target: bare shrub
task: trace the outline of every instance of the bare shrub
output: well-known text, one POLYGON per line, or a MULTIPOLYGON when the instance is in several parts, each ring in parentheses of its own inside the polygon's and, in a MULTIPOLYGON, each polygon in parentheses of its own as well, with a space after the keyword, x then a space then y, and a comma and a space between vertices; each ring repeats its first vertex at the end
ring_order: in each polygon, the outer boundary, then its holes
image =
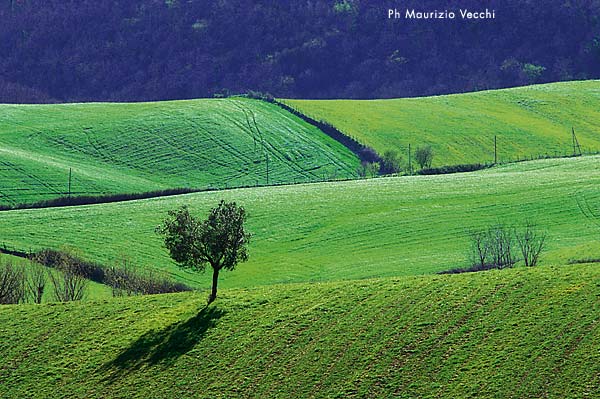
POLYGON ((489 237, 488 237, 490 248, 490 252, 489 252, 491 264, 496 268, 500 269, 508 267, 513 267, 517 260, 516 256, 514 254, 514 239, 511 230, 502 225, 498 225, 491 228, 488 233, 489 237))
POLYGON ((471 236, 471 248, 469 256, 472 262, 473 270, 501 269, 514 266, 518 259, 514 254, 514 238, 511 230, 502 225, 496 225, 484 231, 474 232, 471 236))
POLYGON ((54 296, 56 300, 62 302, 77 301, 83 299, 88 286, 88 281, 83 275, 82 270, 79 270, 79 263, 70 262, 71 257, 67 254, 61 253, 55 266, 59 273, 50 273, 50 281, 52 282, 54 289, 54 296))
POLYGON ((540 232, 536 231, 536 226, 531 221, 527 221, 524 227, 520 230, 515 230, 515 236, 525 263, 525 266, 530 267, 536 266, 538 262, 540 254, 544 248, 547 235, 545 232, 540 232))
POLYGON ((373 177, 377 176, 378 173, 380 169, 380 163, 378 162, 362 162, 360 166, 357 168, 357 172, 358 176, 362 178, 373 177))
POLYGON ((138 271, 134 269, 129 258, 123 257, 114 265, 106 269, 106 278, 105 283, 112 287, 112 294, 114 297, 155 294, 180 292, 192 290, 183 284, 170 281, 169 279, 156 273, 151 269, 143 271, 138 271))
POLYGON ((17 304, 25 301, 25 275, 23 267, 15 265, 9 260, 0 259, 0 304, 17 304))
POLYGON ((476 266, 482 270, 486 269, 488 262, 489 243, 487 231, 477 232, 472 233, 471 238, 471 252, 470 254, 471 262, 474 267, 476 266))
POLYGON ((26 279, 26 285, 28 296, 33 302, 37 304, 41 304, 47 280, 47 273, 43 266, 35 266, 33 261, 31 261, 28 275, 26 279))
POLYGON ((135 281, 136 277, 131 267, 129 259, 123 256, 116 264, 109 267, 105 270, 105 283, 111 287, 113 297, 130 296, 138 293, 135 287, 136 285, 135 281))

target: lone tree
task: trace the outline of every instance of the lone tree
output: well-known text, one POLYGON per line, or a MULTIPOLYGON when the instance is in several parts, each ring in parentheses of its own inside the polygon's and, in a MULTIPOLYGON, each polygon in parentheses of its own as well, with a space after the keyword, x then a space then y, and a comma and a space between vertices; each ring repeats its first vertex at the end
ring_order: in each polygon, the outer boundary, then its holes
POLYGON ((425 145, 427 146, 418 147, 415 152, 415 158, 421 169, 430 168, 432 163, 433 157, 433 148, 429 145, 425 145))
POLYGON ((156 230, 160 234, 164 236, 164 243, 171 257, 180 267, 197 271, 204 272, 207 264, 213 268, 212 288, 208 301, 209 305, 216 299, 219 272, 223 269, 233 270, 238 263, 247 261, 248 257, 247 245, 251 235, 244 228, 246 213, 243 207, 237 206, 235 202, 228 203, 221 201, 218 206, 210 210, 208 218, 202 221, 190 214, 186 205, 177 210, 169 211, 168 216, 156 230))

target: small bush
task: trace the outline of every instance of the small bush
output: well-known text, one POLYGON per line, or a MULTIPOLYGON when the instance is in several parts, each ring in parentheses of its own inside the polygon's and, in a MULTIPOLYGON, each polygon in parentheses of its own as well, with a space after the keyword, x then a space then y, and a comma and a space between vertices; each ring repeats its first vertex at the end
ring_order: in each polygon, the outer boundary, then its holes
POLYGON ((400 172, 402 169, 402 160, 396 151, 389 150, 384 152, 383 156, 381 157, 380 168, 380 174, 392 174, 400 172))
POLYGON ((54 296, 56 300, 62 302, 78 301, 84 298, 88 285, 88 281, 83 274, 83 270, 81 270, 81 264, 73 261, 73 256, 67 253, 61 252, 59 257, 55 266, 59 273, 50 273, 50 280, 54 288, 54 296))
POLYGON ((362 178, 373 177, 377 176, 379 171, 380 171, 380 164, 377 162, 362 162, 360 166, 357 168, 357 172, 358 176, 362 178))
POLYGON ((536 227, 532 222, 528 221, 523 228, 519 230, 515 230, 515 236, 525 263, 525 266, 532 267, 537 265, 539 258, 539 256, 545 246, 546 238, 546 233, 536 231, 536 227))
POLYGON ((514 237, 511 230, 502 225, 496 225, 484 231, 474 232, 471 236, 471 243, 470 256, 472 267, 478 270, 501 269, 509 267, 513 267, 517 260, 514 254, 514 237))
POLYGON ((444 166, 436 168, 429 168, 421 169, 417 174, 425 175, 448 174, 455 173, 470 172, 485 169, 491 167, 491 165, 485 164, 462 164, 460 165, 456 165, 444 166))
POLYGON ((264 92, 250 90, 246 95, 246 97, 254 99, 257 99, 268 102, 274 102, 274 96, 269 93, 262 93, 264 92))
POLYGON ((419 165, 421 169, 431 168, 431 166, 434 154, 431 145, 426 146, 418 147, 415 152, 415 160, 419 165))
POLYGON ((0 304, 17 304, 25 301, 25 275, 23 267, 15 265, 9 260, 0 259, 0 304))

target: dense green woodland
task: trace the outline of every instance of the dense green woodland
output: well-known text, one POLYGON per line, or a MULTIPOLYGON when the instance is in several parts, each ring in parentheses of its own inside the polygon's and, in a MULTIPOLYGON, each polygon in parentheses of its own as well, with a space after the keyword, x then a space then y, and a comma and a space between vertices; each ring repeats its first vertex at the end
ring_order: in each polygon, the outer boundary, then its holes
POLYGON ((261 0, 139 0, 133 1, 99 0, 2 0, 0 4, 0 102, 36 102, 102 100, 154 100, 211 96, 215 93, 243 92, 251 89, 270 92, 279 97, 321 98, 359 98, 411 96, 476 90, 551 81, 600 77, 600 0, 549 1, 511 0, 486 2, 486 6, 496 10, 496 19, 477 22, 449 21, 395 21, 387 19, 387 7, 414 8, 421 10, 469 8, 475 10, 483 7, 480 1, 470 0, 384 2, 372 0, 322 0, 300 1, 261 0))

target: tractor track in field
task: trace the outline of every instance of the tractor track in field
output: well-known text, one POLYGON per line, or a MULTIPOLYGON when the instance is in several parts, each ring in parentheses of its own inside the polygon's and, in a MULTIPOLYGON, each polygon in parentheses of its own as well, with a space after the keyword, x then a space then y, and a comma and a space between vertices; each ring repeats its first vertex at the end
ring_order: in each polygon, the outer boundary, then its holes
POLYGON ((83 131, 87 141, 90 146, 99 157, 104 161, 113 164, 120 164, 120 162, 107 152, 101 149, 101 145, 98 143, 97 139, 92 137, 85 128, 83 131))
MULTIPOLYGON (((272 154, 274 158, 278 160, 290 168, 292 172, 296 173, 303 177, 308 178, 314 177, 321 178, 318 174, 310 172, 314 170, 320 169, 325 165, 317 165, 308 169, 304 168, 293 161, 287 158, 282 149, 273 145, 272 143, 265 141, 263 132, 262 132, 256 119, 256 115, 253 111, 246 108, 238 102, 234 105, 243 111, 246 119, 246 123, 250 131, 255 131, 256 133, 251 135, 255 141, 257 135, 263 152, 263 157, 267 151, 272 154)), ((335 164, 329 155, 325 154, 331 164, 335 164)))
MULTIPOLYGON (((248 110, 238 101, 232 100, 231 103, 237 108, 241 111, 243 112, 246 122, 247 130, 252 138, 253 140, 254 147, 254 151, 257 152, 257 140, 256 135, 253 130, 250 121, 249 117, 247 113, 248 110)), ((242 127, 243 123, 239 124, 237 121, 235 122, 242 130, 246 130, 246 129, 242 127)))
POLYGON ((600 215, 596 215, 594 211, 586 198, 584 190, 580 189, 573 193, 572 195, 574 198, 580 211, 585 217, 587 219, 593 224, 598 227, 600 227, 600 215))
POLYGON ((303 168, 300 167, 291 161, 286 162, 285 156, 281 154, 280 150, 264 139, 264 136, 256 120, 256 116, 254 112, 246 108, 238 102, 234 105, 243 112, 245 117, 249 132, 250 132, 256 146, 257 138, 256 140, 257 135, 262 154, 262 157, 266 157, 270 152, 272 156, 283 164, 289 166, 292 171, 305 177, 309 177, 305 172, 303 168), (270 146, 270 151, 266 148, 270 146))
POLYGON ((8 167, 19 175, 25 176, 27 178, 37 183, 43 187, 47 189, 54 194, 63 194, 63 192, 57 190, 55 186, 48 183, 43 179, 27 171, 23 168, 14 164, 5 161, 1 161, 2 164, 8 167))

